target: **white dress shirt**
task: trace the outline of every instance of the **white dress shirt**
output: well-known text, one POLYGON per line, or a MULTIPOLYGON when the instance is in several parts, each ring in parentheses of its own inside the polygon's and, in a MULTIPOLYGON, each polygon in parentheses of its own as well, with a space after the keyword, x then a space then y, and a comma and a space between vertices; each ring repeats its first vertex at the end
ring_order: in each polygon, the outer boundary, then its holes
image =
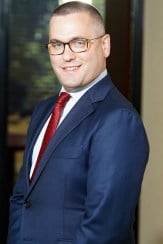
MULTIPOLYGON (((70 111, 78 101, 86 92, 89 89, 97 83, 107 75, 107 70, 104 70, 98 77, 86 86, 80 89, 80 90, 78 89, 74 90, 74 91, 69 93, 71 96, 63 110, 62 113, 58 126, 60 125, 70 111)), ((31 178, 35 165, 41 146, 46 129, 48 125, 48 123, 50 119, 51 115, 50 115, 48 119, 44 125, 37 139, 33 149, 32 160, 32 164, 30 172, 30 178, 31 178)), ((63 86, 61 89, 61 92, 66 92, 63 86)))

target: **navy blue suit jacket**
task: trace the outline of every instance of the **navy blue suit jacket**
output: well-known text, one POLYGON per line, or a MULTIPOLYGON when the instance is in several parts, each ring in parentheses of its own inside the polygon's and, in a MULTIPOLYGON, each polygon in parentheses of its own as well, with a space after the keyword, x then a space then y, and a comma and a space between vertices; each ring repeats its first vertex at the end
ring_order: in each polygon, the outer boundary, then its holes
POLYGON ((29 173, 31 165, 31 159, 33 147, 42 127, 50 114, 55 103, 56 97, 49 98, 48 100, 41 102, 33 114, 27 135, 27 139, 24 157, 24 162, 21 170, 10 201, 10 220, 8 238, 8 244, 119 244, 129 244, 134 243, 133 231, 134 213, 138 201, 141 185, 149 151, 147 138, 140 118, 138 114, 132 106, 120 93, 113 84, 108 76, 106 77, 86 92, 78 102, 58 128, 41 160, 40 166, 31 185, 29 183, 29 173))

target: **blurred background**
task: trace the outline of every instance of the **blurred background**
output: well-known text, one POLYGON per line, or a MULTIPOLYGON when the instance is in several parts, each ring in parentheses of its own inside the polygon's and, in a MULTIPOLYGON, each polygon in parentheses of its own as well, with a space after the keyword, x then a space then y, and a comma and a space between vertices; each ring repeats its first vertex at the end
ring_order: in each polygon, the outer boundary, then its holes
MULTIPOLYGON (((163 167, 162 163, 163 153, 162 147, 163 141, 163 114, 162 110, 163 98, 162 94, 163 86, 162 78, 163 50, 163 17, 162 13, 163 5, 163 0, 101 0, 85 1, 95 5, 101 13, 104 19, 107 31, 111 36, 111 55, 108 60, 107 65, 113 81, 121 91, 133 104, 140 114, 144 122, 150 142, 151 150, 149 163, 145 174, 140 201, 136 211, 135 222, 136 244, 163 244, 163 167)), ((56 78, 51 68, 47 51, 44 44, 48 42, 48 23, 53 9, 60 4, 67 1, 49 0, 44 1, 40 0, 0 0, 0 239, 2 244, 6 242, 8 222, 9 199, 15 182, 22 163, 27 129, 33 109, 39 101, 56 93, 60 88, 56 78)))

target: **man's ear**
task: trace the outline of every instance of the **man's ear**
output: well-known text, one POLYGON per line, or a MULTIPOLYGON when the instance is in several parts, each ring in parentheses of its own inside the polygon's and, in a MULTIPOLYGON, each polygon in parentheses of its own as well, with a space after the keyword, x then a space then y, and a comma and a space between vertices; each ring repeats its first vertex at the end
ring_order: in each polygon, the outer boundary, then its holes
POLYGON ((105 58, 106 57, 107 58, 110 54, 110 47, 111 49, 110 40, 110 36, 111 35, 107 34, 103 36, 102 39, 102 46, 105 58))

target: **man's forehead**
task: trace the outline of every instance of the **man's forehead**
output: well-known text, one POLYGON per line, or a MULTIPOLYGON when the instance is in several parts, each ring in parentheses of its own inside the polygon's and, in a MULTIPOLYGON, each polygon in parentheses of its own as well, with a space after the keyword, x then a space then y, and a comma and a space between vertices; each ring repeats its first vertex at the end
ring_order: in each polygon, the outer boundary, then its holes
POLYGON ((70 30, 69 31, 77 29, 84 29, 86 30, 91 28, 92 30, 92 25, 94 25, 94 22, 92 21, 87 13, 80 12, 78 13, 70 14, 63 16, 65 15, 61 15, 53 16, 50 21, 50 27, 59 30, 62 28, 64 28, 64 31, 70 30))
POLYGON ((97 30, 96 20, 95 23, 93 20, 87 12, 82 12, 84 11, 81 12, 73 13, 65 15, 54 15, 51 19, 49 29, 49 33, 50 39, 52 38, 61 40, 65 42, 77 37, 90 38, 98 33, 97 30))

